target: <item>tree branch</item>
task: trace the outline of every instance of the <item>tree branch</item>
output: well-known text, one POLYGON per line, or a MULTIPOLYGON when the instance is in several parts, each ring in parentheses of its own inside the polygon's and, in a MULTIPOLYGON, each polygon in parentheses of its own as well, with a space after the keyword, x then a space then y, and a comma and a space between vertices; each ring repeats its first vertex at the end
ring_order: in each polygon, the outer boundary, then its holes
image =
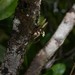
POLYGON ((26 47, 29 41, 32 36, 30 35, 32 34, 36 23, 37 17, 38 15, 39 17, 40 9, 41 0, 29 0, 31 1, 25 0, 20 0, 19 4, 16 11, 14 20, 13 21, 13 31, 11 35, 11 37, 8 43, 8 46, 7 51, 5 56, 4 61, 1 66, 0 69, 0 75, 16 75, 18 74, 18 70, 20 67, 23 61, 23 57, 25 52, 26 47))
POLYGON ((28 70, 25 74, 26 75, 39 75, 41 70, 42 70, 43 67, 46 63, 53 55, 57 50, 64 42, 64 41, 70 32, 73 28, 75 23, 75 3, 72 8, 66 15, 62 21, 58 28, 52 37, 43 49, 40 50, 40 51, 36 56, 32 62, 28 70))

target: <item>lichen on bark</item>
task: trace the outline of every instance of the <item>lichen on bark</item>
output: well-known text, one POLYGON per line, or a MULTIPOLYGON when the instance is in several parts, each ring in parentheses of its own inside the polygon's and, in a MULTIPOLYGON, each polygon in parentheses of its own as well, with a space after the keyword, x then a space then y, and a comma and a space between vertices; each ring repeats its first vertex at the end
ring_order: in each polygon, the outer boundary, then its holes
MULTIPOLYGON (((11 34, 11 37, 8 43, 8 45, 7 52, 6 52, 4 60, 0 68, 0 75, 17 75, 18 73, 18 69, 20 69, 20 67, 23 61, 23 57, 25 53, 26 49, 26 47, 28 43, 32 37, 32 35, 35 31, 34 32, 35 28, 35 25, 37 20, 40 13, 40 8, 41 0, 20 0, 18 6, 17 6, 14 19, 17 18, 20 22, 21 23, 17 26, 18 32, 14 29, 13 30, 11 34)), ((13 24, 14 26, 14 22, 13 20, 13 24)))

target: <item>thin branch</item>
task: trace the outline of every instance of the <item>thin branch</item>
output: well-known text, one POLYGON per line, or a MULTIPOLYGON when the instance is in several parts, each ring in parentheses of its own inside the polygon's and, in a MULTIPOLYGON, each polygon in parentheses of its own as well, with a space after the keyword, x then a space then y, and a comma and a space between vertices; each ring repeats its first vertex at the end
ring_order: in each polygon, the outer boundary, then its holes
POLYGON ((64 42, 64 41, 70 32, 73 28, 75 23, 75 5, 73 5, 72 9, 68 12, 64 18, 56 31, 52 37, 43 49, 41 49, 39 53, 38 53, 32 62, 28 70, 25 74, 26 75, 39 75, 43 67, 46 63, 53 55, 64 42))
POLYGON ((70 73, 70 75, 72 75, 75 68, 75 62, 70 73))

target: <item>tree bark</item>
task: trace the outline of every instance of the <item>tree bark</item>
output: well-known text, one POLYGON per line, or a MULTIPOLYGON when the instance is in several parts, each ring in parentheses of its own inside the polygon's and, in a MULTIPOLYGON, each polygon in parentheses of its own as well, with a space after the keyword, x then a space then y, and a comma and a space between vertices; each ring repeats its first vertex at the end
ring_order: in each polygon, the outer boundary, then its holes
POLYGON ((20 0, 17 8, 15 13, 15 17, 13 21, 13 30, 11 34, 11 37, 8 43, 8 45, 7 52, 6 52, 4 60, 0 68, 0 75, 17 75, 18 73, 18 71, 23 61, 23 57, 25 53, 26 49, 26 47, 29 41, 32 37, 32 35, 34 32, 35 27, 36 23, 37 18, 38 20, 37 16, 38 17, 40 12, 40 8, 41 0, 20 0))

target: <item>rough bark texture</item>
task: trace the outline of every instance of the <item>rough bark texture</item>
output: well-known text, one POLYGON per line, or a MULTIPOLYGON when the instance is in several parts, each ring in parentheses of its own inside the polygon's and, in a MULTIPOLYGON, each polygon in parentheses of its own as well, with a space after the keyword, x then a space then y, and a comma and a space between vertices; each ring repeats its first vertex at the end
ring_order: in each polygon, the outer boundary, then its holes
POLYGON ((40 8, 41 0, 20 0, 19 3, 18 7, 17 8, 15 13, 15 17, 13 21, 13 29, 10 40, 9 39, 7 51, 5 56, 4 61, 1 66, 0 69, 0 75, 16 75, 18 74, 18 70, 20 67, 23 61, 23 57, 25 52, 26 47, 28 43, 31 38, 34 31, 37 18, 38 17, 40 12, 40 8))
POLYGON ((64 18, 56 31, 52 37, 43 49, 41 49, 41 50, 36 56, 32 62, 31 65, 25 75, 39 75, 41 71, 41 70, 48 60, 48 58, 49 60, 52 56, 63 43, 66 38, 71 30, 73 29, 75 22, 75 5, 73 5, 72 9, 68 12, 64 18))

